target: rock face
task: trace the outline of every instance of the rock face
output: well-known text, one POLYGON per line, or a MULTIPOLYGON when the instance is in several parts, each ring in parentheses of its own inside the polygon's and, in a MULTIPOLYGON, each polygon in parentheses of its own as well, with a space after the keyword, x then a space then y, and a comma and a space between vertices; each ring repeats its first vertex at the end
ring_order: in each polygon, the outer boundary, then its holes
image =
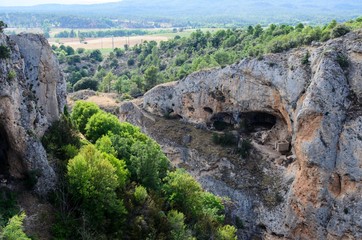
POLYGON ((157 86, 144 95, 142 102, 125 102, 120 109, 120 118, 138 124, 147 133, 159 141, 170 158, 177 165, 185 167, 209 190, 220 195, 228 195, 235 205, 231 211, 233 220, 240 218, 244 223, 244 230, 240 230, 240 234, 245 240, 256 234, 268 239, 362 239, 362 37, 362 31, 348 34, 342 38, 331 40, 317 47, 309 47, 292 50, 286 53, 268 55, 261 59, 246 59, 237 64, 220 69, 214 69, 195 73, 180 81, 157 86), (194 135, 186 146, 173 140, 171 129, 168 135, 160 136, 152 127, 158 120, 152 122, 145 111, 160 116, 166 115, 181 118, 185 122, 195 124, 199 127, 212 129, 217 121, 235 127, 239 126, 246 118, 250 123, 274 124, 270 130, 252 133, 256 136, 266 134, 261 144, 254 144, 253 154, 246 161, 221 154, 206 154, 193 145, 194 135), (291 142, 291 152, 285 157, 269 147, 278 140, 291 142), (253 173, 253 168, 247 169, 251 161, 257 162, 259 175, 253 173), (272 193, 276 204, 268 205, 268 193, 272 193), (302 60, 305 56, 309 56, 308 63, 302 60), (264 189, 257 188, 263 184, 264 189))
POLYGON ((36 191, 41 194, 45 193, 55 185, 55 173, 48 163, 45 151, 40 140, 51 123, 58 119, 63 111, 64 106, 66 102, 66 86, 65 81, 59 69, 58 62, 45 38, 39 35, 29 34, 14 35, 9 37, 4 34, 0 34, 0 45, 6 46, 11 50, 10 58, 6 59, 0 59, 0 167, 0 175, 12 178, 23 178, 30 173, 39 175, 38 181, 35 187, 36 191))

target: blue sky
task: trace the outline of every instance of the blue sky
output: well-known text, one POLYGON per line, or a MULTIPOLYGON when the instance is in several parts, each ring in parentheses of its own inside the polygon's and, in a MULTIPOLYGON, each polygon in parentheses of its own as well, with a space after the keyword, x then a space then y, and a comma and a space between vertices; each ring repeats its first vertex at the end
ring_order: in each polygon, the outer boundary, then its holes
POLYGON ((63 4, 89 4, 100 3, 113 2, 117 2, 121 0, 0 0, 0 6, 30 6, 40 4, 56 3, 63 4))

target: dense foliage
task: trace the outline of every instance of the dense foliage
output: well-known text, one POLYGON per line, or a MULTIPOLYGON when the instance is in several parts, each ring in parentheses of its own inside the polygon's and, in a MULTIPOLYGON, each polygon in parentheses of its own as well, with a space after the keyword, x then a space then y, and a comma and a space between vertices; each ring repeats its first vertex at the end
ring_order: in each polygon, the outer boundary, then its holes
POLYGON ((15 215, 11 218, 10 218, 8 223, 2 230, 0 227, 0 239, 13 240, 28 240, 32 239, 30 238, 24 233, 23 228, 23 222, 25 217, 25 213, 21 213, 20 215, 15 215))
MULTIPOLYGON (((161 150, 159 145, 144 134, 136 127, 128 123, 120 122, 116 117, 101 110, 93 104, 81 101, 76 103, 68 121, 73 122, 73 129, 63 129, 55 128, 47 133, 45 139, 55 139, 60 151, 53 150, 49 153, 58 153, 63 149, 62 144, 58 141, 59 135, 54 129, 59 129, 65 136, 79 128, 91 142, 78 140, 82 145, 73 157, 65 157, 59 158, 67 167, 60 172, 61 176, 58 189, 54 194, 54 204, 58 210, 58 221, 53 227, 53 232, 55 239, 179 239, 235 239, 236 227, 224 225, 224 206, 221 198, 204 191, 196 180, 183 170, 173 170, 168 160, 161 150)), ((72 146, 66 138, 66 145, 72 146)), ((78 132, 78 138, 82 136, 78 132)))
POLYGON ((249 57, 256 57, 261 59, 265 53, 276 53, 316 42, 322 42, 332 38, 343 36, 352 30, 362 27, 362 17, 358 19, 341 24, 333 21, 326 25, 313 27, 299 23, 295 26, 270 24, 267 28, 260 25, 250 26, 244 29, 225 29, 218 30, 213 33, 197 30, 188 37, 181 37, 177 36, 173 39, 158 44, 154 41, 144 42, 133 47, 125 46, 124 50, 117 48, 96 68, 94 63, 103 59, 94 52, 84 52, 80 54, 78 50, 72 55, 68 48, 63 46, 54 49, 61 61, 69 63, 65 70, 68 74, 68 82, 72 85, 81 82, 73 87, 77 89, 89 88, 95 90, 95 81, 99 82, 98 91, 124 93, 136 97, 160 83, 182 79, 192 72, 215 67, 223 67, 249 57), (94 80, 91 85, 90 79, 94 80))

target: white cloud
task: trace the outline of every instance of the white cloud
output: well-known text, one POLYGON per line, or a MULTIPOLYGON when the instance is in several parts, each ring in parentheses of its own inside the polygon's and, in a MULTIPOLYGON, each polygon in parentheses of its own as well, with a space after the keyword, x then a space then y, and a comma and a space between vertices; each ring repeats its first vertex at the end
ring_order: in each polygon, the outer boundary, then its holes
POLYGON ((62 4, 92 4, 101 3, 114 2, 118 2, 121 0, 15 0, 17 1, 11 0, 0 0, 0 7, 3 6, 29 6, 41 4, 47 4, 51 3, 62 4))

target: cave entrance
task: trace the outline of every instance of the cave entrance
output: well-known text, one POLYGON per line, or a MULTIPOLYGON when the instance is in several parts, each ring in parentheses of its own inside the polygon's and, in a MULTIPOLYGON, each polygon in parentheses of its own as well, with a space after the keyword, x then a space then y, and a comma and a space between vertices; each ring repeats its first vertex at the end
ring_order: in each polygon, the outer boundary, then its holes
POLYGON ((245 113, 241 113, 239 117, 240 119, 240 123, 241 127, 250 132, 255 132, 269 130, 273 128, 277 122, 277 117, 271 114, 264 112, 247 112, 245 113))
POLYGON ((217 131, 221 131, 233 129, 233 128, 236 123, 232 113, 224 112, 221 112, 214 114, 210 120, 211 120, 213 126, 217 131))
POLYGON ((8 156, 9 146, 8 137, 6 132, 4 128, 0 125, 0 178, 8 178, 9 176, 9 167, 8 156))

